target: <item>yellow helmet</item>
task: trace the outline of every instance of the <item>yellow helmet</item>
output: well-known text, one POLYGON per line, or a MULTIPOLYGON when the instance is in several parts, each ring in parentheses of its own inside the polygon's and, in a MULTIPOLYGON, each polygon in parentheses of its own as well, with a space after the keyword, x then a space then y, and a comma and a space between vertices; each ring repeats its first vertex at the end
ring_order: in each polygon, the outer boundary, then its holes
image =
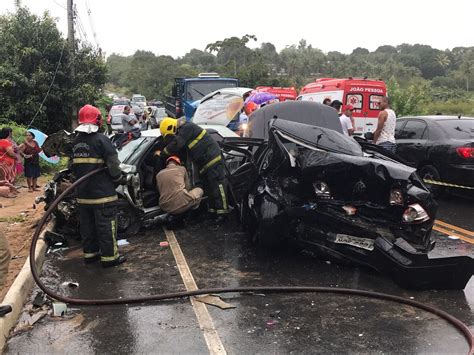
POLYGON ((160 123, 160 131, 162 136, 164 137, 170 134, 171 134, 175 135, 177 130, 177 119, 176 119, 169 117, 165 117, 160 123))

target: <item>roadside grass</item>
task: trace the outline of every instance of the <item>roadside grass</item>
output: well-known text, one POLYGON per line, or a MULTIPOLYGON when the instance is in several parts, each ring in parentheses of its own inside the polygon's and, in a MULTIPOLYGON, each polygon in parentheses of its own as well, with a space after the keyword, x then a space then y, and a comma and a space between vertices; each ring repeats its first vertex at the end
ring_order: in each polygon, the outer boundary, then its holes
POLYGON ((22 223, 26 221, 26 217, 22 215, 15 215, 17 216, 1 217, 0 218, 0 223, 1 223, 5 222, 9 224, 18 223, 22 223))

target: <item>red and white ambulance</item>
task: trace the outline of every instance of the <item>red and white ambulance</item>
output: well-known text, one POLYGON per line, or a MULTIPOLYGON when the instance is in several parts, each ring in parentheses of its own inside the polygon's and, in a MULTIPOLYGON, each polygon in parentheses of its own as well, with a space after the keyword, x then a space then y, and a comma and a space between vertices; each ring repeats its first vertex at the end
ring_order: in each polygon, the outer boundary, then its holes
POLYGON ((268 92, 277 96, 280 102, 288 100, 296 100, 297 96, 297 90, 293 87, 276 87, 264 86, 260 86, 256 88, 256 91, 261 92, 268 92))
POLYGON ((322 103, 324 99, 329 98, 331 101, 338 100, 342 102, 342 113, 345 109, 346 105, 352 105, 354 108, 353 115, 355 123, 355 134, 361 135, 367 132, 374 132, 377 126, 377 118, 380 111, 379 104, 381 98, 387 95, 386 86, 383 81, 364 78, 354 78, 350 77, 345 79, 327 78, 321 78, 303 87, 297 99, 317 102, 322 103))

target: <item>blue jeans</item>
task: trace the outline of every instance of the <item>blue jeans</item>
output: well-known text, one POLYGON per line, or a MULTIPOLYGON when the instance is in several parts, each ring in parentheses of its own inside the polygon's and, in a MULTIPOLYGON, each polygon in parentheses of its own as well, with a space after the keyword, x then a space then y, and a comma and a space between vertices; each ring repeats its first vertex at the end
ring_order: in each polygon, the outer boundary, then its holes
POLYGON ((396 144, 391 142, 385 141, 386 142, 382 142, 379 144, 377 145, 395 154, 396 152, 396 144))

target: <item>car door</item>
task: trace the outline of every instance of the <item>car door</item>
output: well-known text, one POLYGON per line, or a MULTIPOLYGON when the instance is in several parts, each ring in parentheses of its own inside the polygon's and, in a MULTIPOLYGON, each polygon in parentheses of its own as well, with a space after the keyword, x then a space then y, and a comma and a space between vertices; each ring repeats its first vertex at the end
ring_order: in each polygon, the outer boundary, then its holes
POLYGON ((397 143, 397 154, 406 160, 411 166, 416 167, 418 166, 419 162, 423 160, 426 154, 427 131, 428 131, 426 122, 420 119, 407 119, 405 125, 401 126, 401 131, 396 133, 397 143))

